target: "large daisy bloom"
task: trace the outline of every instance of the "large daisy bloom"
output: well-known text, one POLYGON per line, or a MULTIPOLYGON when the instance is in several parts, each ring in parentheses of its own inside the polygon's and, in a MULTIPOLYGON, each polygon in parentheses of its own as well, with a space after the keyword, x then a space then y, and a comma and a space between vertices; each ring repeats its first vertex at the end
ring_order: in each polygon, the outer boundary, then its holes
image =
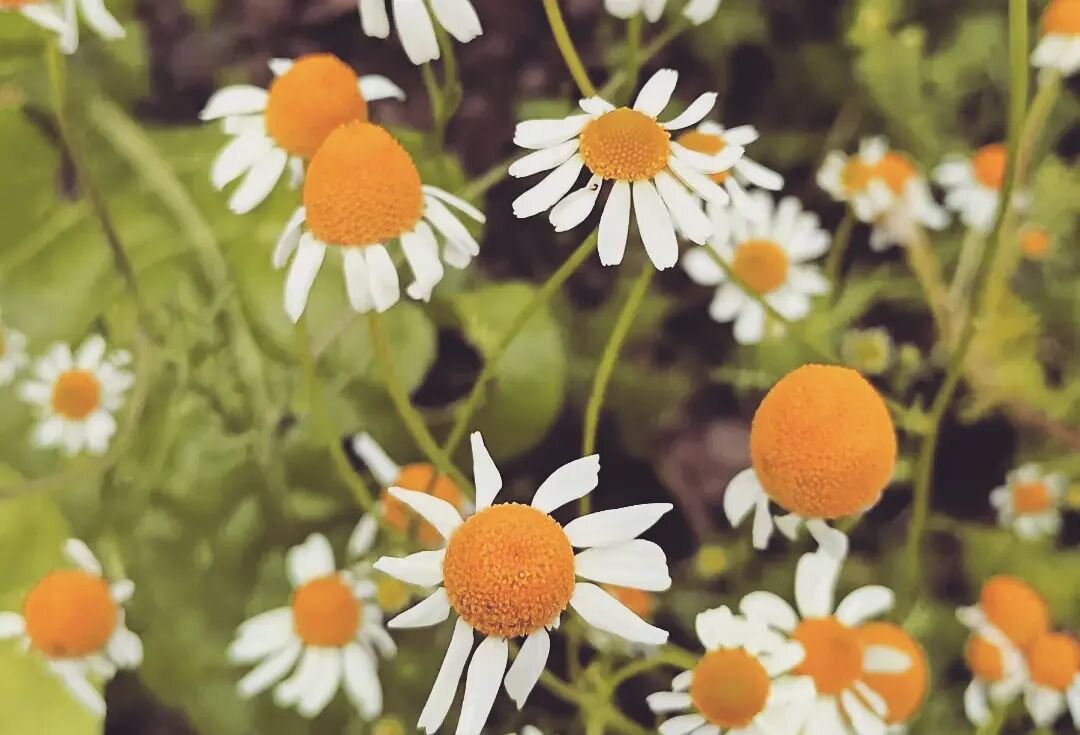
POLYGON ((734 322, 734 337, 741 344, 758 344, 766 334, 767 313, 756 297, 762 298, 788 320, 797 321, 809 314, 812 296, 828 293, 830 286, 820 269, 806 263, 825 253, 831 243, 830 235, 820 227, 817 215, 804 211, 795 197, 784 197, 776 207, 771 195, 762 191, 751 196, 752 206, 745 210, 733 209, 730 213, 715 209, 711 212, 714 232, 708 246, 690 249, 683 257, 682 264, 690 278, 700 285, 715 287, 716 292, 709 308, 710 316, 719 323, 734 322), (728 278, 726 271, 715 261, 721 258, 752 293, 728 278))
POLYGON ((1044 475, 1035 464, 1027 464, 1008 474, 1005 485, 992 491, 990 495, 990 503, 997 509, 999 524, 1006 528, 1012 528, 1020 538, 1029 539, 1057 535, 1062 523, 1060 507, 1067 488, 1066 477, 1058 473, 1044 475))
POLYGON ((1024 688, 1028 677, 1022 653, 1009 640, 994 629, 986 629, 971 635, 965 645, 964 656, 966 665, 973 678, 965 691, 963 701, 965 715, 972 724, 979 727, 990 721, 992 713, 991 705, 1002 706, 1012 701, 1024 688))
POLYGON ((328 250, 337 250, 342 256, 346 289, 351 307, 358 312, 386 311, 400 299, 399 273, 386 244, 398 243, 415 278, 405 291, 412 298, 426 301, 443 277, 445 264, 463 269, 480 250, 476 240, 449 207, 455 208, 477 222, 485 222, 483 214, 469 203, 437 187, 424 185, 410 155, 385 129, 369 123, 353 122, 340 127, 330 134, 310 162, 303 188, 303 204, 289 220, 273 254, 274 267, 282 268, 293 255, 285 286, 284 301, 286 313, 296 323, 306 307, 308 295, 328 250))
MULTIPOLYGON (((981 234, 988 234, 993 227, 1005 178, 1007 159, 1007 149, 1003 144, 995 143, 981 147, 971 157, 956 155, 950 156, 934 170, 934 179, 946 190, 945 205, 956 213, 965 226, 981 234)), ((1019 206, 1026 206, 1029 198, 1027 194, 1020 192, 1014 194, 1014 202, 1019 206)))
POLYGON ((123 605, 133 596, 134 584, 127 579, 111 583, 105 579, 101 564, 84 542, 68 538, 63 547, 64 556, 76 568, 56 570, 41 578, 26 595, 21 613, 0 612, 0 639, 20 638, 25 650, 32 650, 44 656, 51 671, 60 678, 72 695, 85 706, 99 716, 104 714, 106 706, 96 684, 110 680, 118 669, 133 669, 142 662, 143 651, 140 639, 126 627, 123 605))
POLYGON ((1025 685, 1024 700, 1031 717, 1038 727, 1049 727, 1068 709, 1075 725, 1080 728, 1080 644, 1075 637, 1066 633, 1046 633, 1036 639, 1026 654, 1026 659, 1029 677, 1025 685))
MULTIPOLYGON (((375 601, 375 584, 354 570, 338 571, 329 541, 320 534, 313 534, 303 543, 289 550, 286 558, 287 570, 293 589, 291 604, 256 615, 241 625, 226 654, 236 664, 257 664, 236 686, 241 697, 251 698, 275 685, 274 702, 281 707, 293 708, 305 718, 319 715, 343 684, 347 697, 366 721, 381 715, 383 698, 377 671, 377 653, 390 658, 397 650, 383 627, 381 611, 375 601), (291 676, 281 681, 292 670, 291 676)), ((351 554, 362 555, 370 551, 375 535, 375 518, 366 515, 358 525, 349 544, 351 554)))
POLYGON ((224 129, 231 139, 216 158, 211 171, 211 181, 216 190, 222 190, 232 182, 240 180, 228 203, 230 210, 238 214, 248 213, 267 198, 288 168, 294 187, 302 180, 304 162, 310 160, 328 135, 339 126, 351 122, 368 120, 368 103, 388 98, 404 99, 404 92, 386 77, 375 75, 357 76, 354 70, 334 55, 321 53, 303 56, 295 60, 275 59, 269 63, 275 77, 268 90, 252 85, 234 85, 223 88, 212 96, 200 114, 202 120, 222 120, 224 129))
POLYGON ((804 723, 815 700, 815 688, 811 677, 790 675, 806 658, 803 646, 772 630, 765 621, 733 615, 726 606, 697 614, 695 622, 696 632, 706 652, 692 670, 684 671, 673 679, 672 691, 655 693, 646 698, 650 708, 657 714, 687 712, 668 719, 658 727, 661 735, 722 735, 764 735, 768 733, 797 733, 804 723))
POLYGON ((28 363, 28 357, 26 349, 26 338, 24 334, 8 327, 4 322, 0 313, 0 386, 9 385, 15 377, 28 363))
POLYGON ((656 544, 636 538, 673 507, 666 503, 640 505, 588 514, 561 526, 549 513, 590 493, 598 484, 599 458, 595 455, 576 460, 555 471, 538 488, 531 505, 512 503, 493 504, 503 481, 478 432, 471 435, 477 511, 465 520, 451 504, 425 493, 393 488, 389 493, 424 517, 447 540, 443 549, 419 552, 404 558, 383 557, 373 565, 378 570, 412 584, 436 588, 425 600, 389 621, 389 628, 425 627, 441 623, 453 612, 457 618, 448 650, 417 725, 428 734, 438 730, 447 715, 474 644, 475 631, 483 636, 469 664, 457 735, 480 735, 501 685, 521 708, 546 666, 550 645, 548 630, 558 627, 562 614, 571 606, 588 624, 638 643, 659 645, 667 641, 667 632, 648 624, 593 582, 661 592, 671 585, 665 554, 656 544), (513 663, 507 669, 510 639, 525 638, 513 663))
MULTIPOLYGON (((459 42, 467 43, 483 34, 481 23, 470 0, 430 0, 430 12, 426 0, 392 0, 395 30, 410 61, 417 66, 440 58, 440 51, 431 13, 445 30, 459 42)), ((390 0, 357 0, 363 30, 366 35, 384 39, 390 35, 390 19, 387 12, 387 4, 390 0)))
POLYGON ((817 695, 802 731, 805 735, 842 735, 853 732, 857 735, 878 735, 884 731, 888 710, 887 700, 869 685, 868 677, 904 673, 914 664, 904 648, 889 641, 880 642, 866 638, 859 627, 890 609, 894 602, 894 595, 888 588, 876 585, 859 588, 850 593, 834 608, 834 596, 841 563, 831 556, 818 552, 801 556, 796 568, 795 589, 796 610, 774 593, 761 591, 750 593, 740 601, 740 611, 749 618, 762 621, 802 645, 806 655, 793 670, 794 675, 811 677, 817 695))
POLYGON ((766 547, 776 525, 788 537, 794 539, 802 522, 823 550, 837 558, 845 557, 849 541, 843 533, 829 526, 826 521, 864 512, 876 504, 895 471, 897 447, 895 430, 889 411, 879 393, 858 372, 841 366, 805 365, 786 375, 772 387, 759 405, 751 424, 750 449, 752 467, 737 474, 724 494, 724 512, 735 527, 754 511, 752 542, 757 549, 766 547), (770 500, 788 512, 774 519, 769 508, 770 500))
MULTIPOLYGON (((605 8, 612 15, 618 18, 628 19, 642 12, 649 22, 657 22, 662 16, 668 0, 605 0, 605 8)), ((689 0, 682 11, 683 16, 696 25, 701 25, 714 17, 722 0, 689 0)))
POLYGON ((1052 0, 1047 7, 1042 19, 1040 39, 1030 58, 1035 67, 1057 70, 1063 76, 1071 75, 1080 70, 1080 0, 1052 0))
POLYGON ((887 646, 903 652, 911 659, 912 665, 904 672, 864 674, 863 682, 880 697, 884 704, 884 720, 890 733, 903 733, 912 720, 917 716, 926 698, 930 679, 929 666, 925 650, 915 639, 897 625, 887 622, 876 621, 861 625, 857 631, 864 645, 874 645, 887 646))
POLYGON ((31 21, 46 30, 57 34, 60 51, 66 54, 71 54, 77 49, 79 38, 79 14, 100 37, 106 40, 115 40, 125 36, 124 28, 107 9, 103 0, 1 0, 0 5, 0 12, 11 11, 18 12, 31 21))
MULTIPOLYGON (((729 195, 733 206, 750 214, 754 210, 755 202, 747 196, 747 188, 752 186, 772 191, 780 191, 785 181, 781 175, 744 155, 737 160, 731 169, 711 175, 712 179, 723 186, 729 195)), ((761 135, 753 125, 742 125, 727 129, 721 124, 711 121, 704 121, 695 129, 681 134, 676 140, 679 144, 691 150, 707 155, 716 155, 729 146, 745 147, 757 141, 761 135)), ((728 209, 711 204, 707 208, 711 216, 715 217, 728 209)), ((755 213, 760 217, 765 213, 755 213)))
POLYGON ((37 408, 40 418, 33 437, 34 445, 43 448, 59 447, 69 456, 84 452, 94 455, 104 455, 117 427, 113 414, 121 407, 125 395, 134 382, 134 375, 124 368, 130 363, 130 354, 123 350, 107 355, 105 340, 98 334, 86 339, 74 356, 68 345, 57 343, 34 365, 34 377, 20 384, 18 390, 20 397, 37 408))
POLYGON ((714 155, 701 154, 671 140, 671 132, 697 124, 715 105, 716 93, 702 93, 684 112, 665 124, 656 121, 671 99, 679 75, 672 69, 660 69, 645 83, 632 108, 618 108, 597 97, 581 100, 582 113, 559 119, 529 120, 516 125, 515 144, 533 151, 510 166, 511 176, 524 177, 551 170, 541 182, 517 198, 513 205, 516 217, 527 218, 551 209, 549 219, 557 232, 572 229, 586 219, 595 207, 604 181, 613 181, 599 224, 599 255, 603 265, 617 265, 623 260, 632 210, 647 254, 659 271, 676 265, 679 254, 676 231, 695 243, 705 244, 713 228, 697 197, 718 204, 727 204, 730 196, 709 176, 731 169, 744 153, 742 146, 731 145, 714 155), (574 190, 582 168, 591 174, 586 186, 574 190))

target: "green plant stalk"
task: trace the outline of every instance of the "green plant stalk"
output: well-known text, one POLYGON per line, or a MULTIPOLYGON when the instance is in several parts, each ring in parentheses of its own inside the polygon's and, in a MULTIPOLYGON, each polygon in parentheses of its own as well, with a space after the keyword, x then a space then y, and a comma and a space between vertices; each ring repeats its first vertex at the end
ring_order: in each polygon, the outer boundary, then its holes
POLYGON ((554 38, 566 65, 580 92, 585 98, 597 96, 597 90, 590 79, 570 36, 557 0, 543 0, 543 4, 551 29, 554 38))
MULTIPOLYGON (((658 54, 684 32, 693 26, 685 17, 680 15, 679 19, 668 25, 666 29, 655 37, 652 41, 645 46, 640 56, 639 68, 645 64, 658 54)), ((608 100, 621 87, 626 84, 626 70, 619 70, 609 78, 608 82, 600 89, 598 96, 608 100)), ((629 86, 631 93, 634 86, 629 86)))
POLYGON ((853 211, 848 207, 844 216, 837 228, 829 255, 825 265, 825 274, 827 279, 832 286, 832 300, 835 304, 841 291, 841 282, 843 261, 850 242, 852 232, 857 221, 853 211))
POLYGON ((927 239, 925 231, 917 225, 912 225, 912 234, 904 246, 904 252, 908 265, 925 296, 939 335, 947 344, 950 340, 949 323, 949 305, 947 288, 942 273, 940 264, 927 239))
POLYGON ((422 78, 431 108, 433 129, 433 136, 435 143, 441 146, 445 136, 446 115, 444 107, 443 93, 433 69, 433 64, 429 62, 420 66, 422 78))
POLYGON ((971 280, 980 261, 985 244, 985 238, 975 229, 969 227, 961 244, 960 252, 949 293, 950 305, 954 313, 958 314, 966 299, 971 280))
POLYGON ((624 68, 625 80, 621 86, 623 90, 622 97, 628 101, 637 85, 641 63, 640 56, 641 49, 643 14, 639 12, 635 14, 627 21, 626 36, 626 54, 624 68))

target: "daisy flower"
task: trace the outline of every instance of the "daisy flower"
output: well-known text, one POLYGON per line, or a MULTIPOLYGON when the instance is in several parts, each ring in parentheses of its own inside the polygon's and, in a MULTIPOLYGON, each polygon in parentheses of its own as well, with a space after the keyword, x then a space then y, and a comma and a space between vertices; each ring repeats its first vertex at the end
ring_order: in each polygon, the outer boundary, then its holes
MULTIPOLYGON (((945 205, 957 213, 965 226, 982 234, 988 234, 993 227, 996 218, 1001 191, 1003 187, 1007 162, 1007 149, 1003 144, 994 143, 981 147, 970 157, 956 155, 948 157, 934 172, 934 179, 946 190, 945 205)), ((1014 202, 1019 206, 1026 206, 1029 197, 1023 193, 1015 193, 1014 202)))
POLYGON ((140 639, 126 627, 123 605, 133 596, 134 585, 129 579, 110 583, 105 579, 101 564, 84 542, 68 538, 63 547, 64 556, 76 568, 55 570, 38 580, 25 597, 21 614, 12 612, 0 612, 0 639, 20 638, 25 650, 33 650, 45 657, 49 669, 59 678, 74 697, 98 716, 105 715, 106 704, 94 682, 110 681, 118 669, 133 669, 142 662, 143 651, 140 639))
POLYGON ((716 287, 716 292, 709 308, 710 316, 719 323, 734 322, 734 337, 741 344, 757 344, 765 337, 767 316, 764 306, 754 297, 762 298, 788 320, 797 321, 809 314, 812 296, 829 293, 829 283, 818 267, 806 263, 825 253, 831 243, 830 235, 820 227, 817 215, 803 211, 798 200, 787 196, 776 207, 771 195, 765 192, 756 192, 749 198, 754 204, 744 212, 736 209, 728 212, 716 208, 712 212, 713 236, 708 246, 691 249, 682 257, 683 267, 692 280, 701 285, 716 287), (752 293, 727 278, 727 272, 715 261, 716 256, 724 261, 752 293))
POLYGON ((1040 39, 1032 54, 1031 60, 1033 65, 1039 68, 1052 69, 1065 76, 1075 74, 1080 68, 1080 0, 1052 0, 1043 15, 1040 39))
POLYGON ((653 693, 646 701, 655 714, 690 711, 667 720, 659 726, 660 735, 720 735, 727 732, 736 735, 758 735, 762 733, 796 733, 801 728, 815 699, 814 681, 808 676, 791 676, 792 671, 806 658, 803 646, 772 630, 763 621, 736 616, 725 606, 699 613, 695 621, 696 632, 706 652, 694 668, 676 676, 672 684, 673 691, 653 693))
POLYGON ((349 66, 332 54, 311 54, 295 59, 273 59, 269 65, 275 77, 268 90, 252 85, 233 85, 221 89, 210 98, 200 115, 203 121, 222 120, 224 129, 231 139, 215 160, 211 172, 211 183, 219 191, 236 180, 241 180, 229 200, 229 209, 238 214, 248 213, 266 199, 288 168, 294 187, 302 180, 304 162, 310 160, 328 135, 340 125, 368 119, 368 103, 388 98, 404 99, 404 92, 386 77, 376 75, 358 76, 349 66))
MULTIPOLYGON (((348 699, 366 721, 381 715, 383 696, 377 672, 377 653, 389 658, 397 652, 394 644, 382 625, 382 613, 374 601, 375 585, 355 571, 338 571, 329 541, 320 534, 311 534, 304 543, 290 549, 286 557, 287 571, 294 591, 289 605, 262 613, 242 623, 227 651, 228 658, 235 664, 258 664, 236 685, 241 698, 251 698, 275 685, 274 700, 278 706, 294 709, 308 719, 321 713, 343 684, 348 699), (281 681, 292 670, 291 677, 281 681)), ((359 523, 349 543, 351 554, 362 555, 371 550, 375 535, 375 518, 366 515, 359 523)))
MULTIPOLYGON (((459 42, 467 43, 483 34, 481 23, 470 0, 430 0, 430 12, 424 0, 392 0, 395 30, 410 61, 417 66, 440 58, 440 51, 431 12, 442 27, 459 42)), ((359 0, 358 4, 363 31, 367 36, 385 39, 390 35, 390 22, 386 6, 391 0, 359 0)))
POLYGON ((599 224, 599 254, 603 265, 618 265, 623 259, 632 210, 647 254, 659 271, 674 266, 678 260, 676 230, 694 243, 704 244, 713 229, 697 198, 720 204, 729 203, 728 193, 708 176, 731 169, 744 153, 742 146, 729 145, 716 155, 701 154, 671 140, 671 133, 698 123, 715 105, 716 93, 703 93, 681 114, 667 123, 658 123, 657 116, 668 106, 678 78, 677 71, 662 68, 645 83, 632 108, 618 108, 597 97, 581 100, 582 113, 559 119, 530 120, 517 124, 515 144, 535 151, 514 162, 509 171, 512 176, 523 177, 551 170, 541 182, 517 198, 513 205, 516 217, 526 218, 551 209, 549 219, 557 232, 569 230, 586 220, 595 206, 604 181, 613 181, 599 224), (590 175, 587 185, 573 191, 583 167, 590 175))
POLYGON ((37 407, 41 419, 33 435, 33 443, 41 448, 60 447, 66 455, 74 455, 84 451, 93 455, 104 455, 117 428, 113 415, 120 407, 127 392, 134 382, 134 375, 124 368, 130 363, 130 354, 121 350, 106 356, 106 342, 100 335, 93 335, 84 342, 74 356, 68 344, 56 343, 34 366, 35 377, 20 384, 18 391, 23 400, 37 407))
POLYGON ((858 627, 858 633, 864 646, 876 645, 889 647, 902 652, 911 659, 912 664, 905 672, 864 674, 863 681, 884 702, 884 720, 889 732, 901 733, 906 732, 906 726, 916 717, 926 698, 929 682, 929 667, 925 651, 917 641, 897 625, 887 622, 871 622, 858 627))
POLYGON ((963 700, 965 715, 974 726, 981 727, 991 719, 991 704, 1002 706, 1012 701, 1026 685, 1027 673, 1023 657, 1015 646, 997 631, 991 628, 971 635, 966 643, 964 652, 965 662, 972 675, 972 681, 966 689, 963 700))
POLYGON ((861 513, 876 504, 893 475, 897 450, 895 427, 881 395, 858 372, 841 366, 806 365, 786 375, 769 390, 757 409, 751 425, 750 448, 752 467, 737 474, 728 486, 724 496, 724 511, 733 526, 738 526, 754 510, 753 541, 755 548, 766 548, 775 524, 787 536, 794 539, 802 522, 826 552, 840 559, 846 555, 848 544, 845 534, 829 526, 825 521, 861 513), (770 500, 789 512, 773 519, 769 507, 770 500))
MULTIPOLYGON (((656 22, 661 18, 668 0, 605 0, 605 8, 612 15, 621 19, 628 19, 640 13, 644 15, 649 22, 656 22)), ((717 12, 722 0, 689 0, 682 11, 683 16, 697 26, 709 21, 717 12)))
POLYGON ((1049 631, 1050 617, 1047 603, 1039 593, 1020 579, 1006 575, 998 575, 987 580, 981 589, 979 601, 975 606, 958 608, 957 617, 961 622, 976 633, 1006 640, 1021 651, 1027 650, 1037 638, 1049 631))
POLYGON ((1033 720, 1038 727, 1049 727, 1068 709, 1075 725, 1080 728, 1080 641, 1066 633, 1047 633, 1038 637, 1027 652, 1026 659, 1029 677, 1025 687, 1024 698, 1025 704, 1033 720))
POLYGON ((26 339, 25 335, 9 327, 4 323, 0 313, 0 386, 9 385, 28 362, 28 358, 26 350, 26 339))
POLYGON ((57 34, 60 51, 66 54, 72 54, 77 49, 79 38, 79 14, 94 31, 105 40, 115 40, 126 36, 122 26, 106 8, 103 0, 3 0, 0 4, 0 12, 9 11, 18 12, 31 21, 46 30, 57 34))
POLYGON ((1060 508, 1067 486, 1066 478, 1060 474, 1043 474, 1036 465, 1028 464, 1008 474, 1005 485, 992 491, 990 495, 990 503, 997 509, 999 525, 1013 529, 1020 538, 1029 539, 1057 535, 1062 523, 1060 508))
POLYGON ((551 645, 547 630, 558 627, 562 614, 571 606, 588 624, 638 643, 658 645, 666 642, 668 634, 642 620, 596 584, 576 578, 652 591, 666 590, 671 583, 664 552, 656 544, 636 538, 673 507, 666 502, 591 513, 562 526, 549 513, 590 493, 598 484, 599 458, 595 455, 576 460, 555 471, 536 491, 531 505, 508 503, 492 505, 503 481, 478 432, 471 435, 477 511, 465 520, 451 504, 425 493, 391 487, 390 494, 412 508, 434 526, 447 541, 443 549, 419 552, 404 558, 382 557, 374 568, 409 583, 436 589, 423 601, 389 621, 389 628, 425 627, 443 622, 454 612, 457 618, 448 650, 417 725, 428 734, 439 729, 452 704, 477 631, 483 636, 469 664, 457 735, 479 735, 486 721, 501 683, 520 709, 544 670, 551 645), (510 639, 526 638, 512 665, 507 669, 510 639))
POLYGON ((770 592, 752 592, 740 601, 740 611, 749 618, 762 621, 802 645, 806 655, 793 670, 794 675, 811 677, 816 695, 803 731, 807 735, 819 733, 869 735, 883 733, 888 701, 870 686, 867 677, 905 673, 914 663, 904 649, 889 641, 867 640, 859 626, 889 610, 894 602, 894 595, 888 588, 876 585, 859 588, 847 595, 834 610, 834 596, 841 563, 831 556, 818 552, 802 555, 796 567, 795 594, 798 612, 780 597, 770 592))
MULTIPOLYGON (((755 202, 747 196, 746 187, 753 186, 773 191, 782 189, 784 181, 780 174, 744 156, 738 159, 730 170, 712 174, 710 178, 723 186, 729 195, 733 206, 749 213, 754 211, 755 202)), ((756 128, 750 125, 743 125, 728 129, 714 121, 704 121, 695 129, 682 134, 676 139, 679 144, 691 150, 707 155, 717 155, 729 146, 745 147, 757 141, 760 136, 756 128)), ((710 216, 718 216, 717 210, 724 212, 726 208, 709 204, 710 216)))
POLYGON ((455 208, 477 222, 485 222, 483 214, 467 202, 439 188, 424 184, 410 155, 385 129, 368 123, 354 122, 341 126, 330 134, 310 162, 303 188, 303 205, 294 213, 279 240, 272 260, 281 269, 295 252, 286 280, 284 299, 286 313, 295 323, 303 313, 315 278, 329 249, 336 249, 342 256, 346 289, 352 308, 359 312, 386 311, 400 299, 398 270, 385 244, 398 241, 415 279, 405 290, 412 299, 427 300, 444 275, 443 261, 454 268, 464 268, 479 251, 479 244, 449 207, 455 208), (445 240, 441 255, 438 234, 445 240))

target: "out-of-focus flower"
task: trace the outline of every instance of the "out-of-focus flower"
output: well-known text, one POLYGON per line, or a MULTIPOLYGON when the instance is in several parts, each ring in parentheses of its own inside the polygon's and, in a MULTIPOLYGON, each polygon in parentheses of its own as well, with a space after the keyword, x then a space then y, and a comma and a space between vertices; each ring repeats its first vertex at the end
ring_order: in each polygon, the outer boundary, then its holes
POLYGON ((71 54, 77 49, 79 40, 79 14, 100 37, 106 40, 116 40, 125 36, 125 30, 117 20, 106 8, 104 0, 3 0, 0 4, 0 12, 18 12, 31 21, 46 30, 57 34, 60 51, 66 54, 71 54))
POLYGON ((1005 485, 992 490, 989 502, 997 509, 999 523, 1004 527, 1014 529, 1018 536, 1025 539, 1057 535, 1062 523, 1060 510, 1067 484, 1065 476, 1057 473, 1044 475, 1035 464, 1027 464, 1008 474, 1005 485))
POLYGON ((1027 674, 1022 654, 1011 642, 996 630, 987 629, 980 633, 973 633, 966 642, 964 654, 967 666, 972 675, 972 680, 964 693, 964 707, 966 716, 973 725, 981 726, 987 723, 991 716, 990 704, 1003 705, 1013 700, 1020 692, 1024 686, 1027 674))
POLYGON ((957 614, 960 621, 975 632, 982 634, 989 630, 998 632, 1020 650, 1026 650, 1035 639, 1049 630, 1049 609, 1043 597, 1029 585, 1018 578, 1006 575, 998 575, 987 580, 981 589, 979 601, 976 605, 958 609, 957 614))
MULTIPOLYGON (((440 58, 440 52, 432 15, 447 32, 459 42, 467 43, 483 34, 483 30, 478 16, 470 0, 430 0, 430 10, 425 0, 392 0, 395 29, 409 60, 417 66, 440 58)), ((390 0, 357 0, 363 31, 367 36, 385 39, 390 35, 390 20, 387 10, 387 4, 390 0)))
POLYGON ((1040 68, 1053 69, 1065 76, 1075 74, 1080 68, 1080 0, 1052 0, 1043 15, 1040 39, 1032 54, 1031 60, 1033 65, 1040 68))
POLYGON ((11 328, 4 321, 0 312, 0 386, 9 385, 15 377, 29 362, 26 350, 26 338, 24 334, 11 328))
POLYGON ((874 645, 889 646, 906 654, 912 661, 912 666, 906 671, 897 673, 864 674, 863 682, 884 701, 885 708, 884 720, 891 732, 904 732, 905 728, 917 715, 925 700, 929 683, 929 667, 925 651, 915 639, 897 625, 887 622, 871 622, 859 627, 858 632, 864 646, 874 645))
POLYGON ((1046 260, 1051 250, 1051 238, 1048 230, 1036 225, 1028 225, 1021 229, 1019 236, 1019 243, 1020 249, 1024 256, 1033 261, 1041 262, 1046 260))
POLYGON ((1049 727, 1068 709, 1075 726, 1080 727, 1080 644, 1075 637, 1066 633, 1047 633, 1037 637, 1025 655, 1029 676, 1025 687, 1024 698, 1025 704, 1033 720, 1038 727, 1049 727))
MULTIPOLYGON (((668 0, 605 0, 605 7, 610 14, 618 18, 627 19, 636 15, 641 12, 649 22, 657 22, 662 16, 668 0)), ((722 0, 689 0, 682 11, 683 16, 696 25, 701 25, 715 16, 722 0)))
POLYGON ((851 330, 844 335, 841 344, 841 354, 845 362, 863 374, 876 376, 885 373, 892 364, 894 349, 893 341, 887 329, 880 327, 851 330))
MULTIPOLYGON (((934 179, 946 190, 945 205, 957 213, 964 225, 982 234, 989 233, 993 227, 1004 182, 1007 162, 1007 149, 1002 143, 992 143, 979 148, 971 157, 954 155, 949 157, 934 170, 934 179)), ((1029 198, 1024 192, 1015 192, 1013 201, 1020 207, 1026 206, 1029 198)))
MULTIPOLYGON (((715 182, 723 185, 730 197, 732 207, 749 217, 754 214, 754 220, 762 217, 767 213, 754 211, 755 202, 747 196, 746 187, 753 186, 772 191, 779 191, 783 186, 783 177, 776 172, 750 159, 744 155, 736 161, 731 169, 710 175, 715 182)), ((746 147, 760 138, 758 131, 752 125, 743 125, 728 129, 714 121, 705 121, 694 130, 682 134, 676 139, 679 144, 691 150, 707 155, 717 155, 729 146, 746 147)), ((713 210, 718 206, 710 203, 707 208, 711 216, 721 216, 713 210)))

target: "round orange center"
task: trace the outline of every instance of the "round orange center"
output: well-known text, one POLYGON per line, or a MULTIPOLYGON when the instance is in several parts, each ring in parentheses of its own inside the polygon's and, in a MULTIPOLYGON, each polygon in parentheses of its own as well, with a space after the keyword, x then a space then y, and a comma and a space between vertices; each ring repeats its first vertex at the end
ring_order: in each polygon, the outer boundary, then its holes
POLYGON ((1047 8, 1042 21, 1043 35, 1057 34, 1062 35, 1080 35, 1080 0, 1053 0, 1047 8))
POLYGON ((982 588, 979 605, 991 623, 1021 649, 1025 649, 1040 635, 1049 629, 1049 612, 1046 602, 1035 590, 1019 579, 1008 576, 996 576, 987 581, 982 588))
POLYGON ((783 285, 786 280, 790 261, 783 249, 773 241, 761 239, 752 239, 739 244, 736 248, 731 266, 736 275, 750 288, 760 294, 768 294, 783 285))
POLYGON ((845 626, 833 617, 807 619, 800 622, 791 636, 805 648, 805 659, 794 671, 795 674, 813 677, 818 693, 828 695, 836 695, 849 688, 860 678, 862 671, 863 645, 856 630, 845 626))
POLYGON ((1007 150, 1003 144, 991 144, 978 149, 972 159, 972 167, 975 180, 980 184, 991 189, 999 189, 1003 186, 1007 157, 1007 150))
POLYGON ((886 183, 895 196, 902 195, 907 185, 917 174, 917 169, 908 157, 900 153, 889 151, 883 157, 877 166, 877 173, 886 183))
POLYGON ((274 80, 270 87, 265 113, 266 130, 283 149, 294 155, 310 159, 330 133, 343 124, 368 120, 366 103, 359 90, 357 75, 349 66, 331 54, 314 54, 298 58, 289 70, 274 80))
POLYGON ((325 647, 341 647, 354 640, 360 625, 360 604, 349 587, 336 575, 311 580, 295 590, 292 599, 294 626, 297 635, 307 645, 325 647))
POLYGON ((747 726, 765 707, 771 687, 771 680, 759 660, 742 649, 713 650, 704 656, 694 669, 690 691, 690 695, 696 710, 712 724, 727 728, 741 728, 747 726))
POLYGON ((876 174, 876 165, 865 162, 856 155, 848 159, 841 174, 841 179, 844 189, 849 193, 856 193, 864 191, 876 174))
POLYGON ((602 585, 603 589, 640 617, 647 620, 651 619, 656 605, 655 597, 650 593, 646 591, 611 585, 602 585))
MULTIPOLYGON (((713 156, 717 155, 727 147, 726 142, 722 136, 698 131, 690 131, 679 136, 677 142, 686 148, 690 150, 713 156)), ((718 183, 723 183, 732 172, 729 170, 711 174, 710 178, 718 183)))
POLYGON ((1035 683, 1056 691, 1063 692, 1068 689, 1080 672, 1080 643, 1070 635, 1062 633, 1051 633, 1040 636, 1033 644, 1027 655, 1028 668, 1032 679, 1035 683))
POLYGON ((566 534, 558 523, 548 515, 529 506, 518 504, 500 504, 483 510, 472 516, 454 532, 449 541, 443 567, 444 585, 452 607, 469 625, 483 634, 507 638, 524 636, 547 626, 566 608, 573 593, 575 581, 574 554, 566 534))
POLYGON ((1005 676, 1004 665, 1004 657, 999 647, 979 635, 972 635, 968 640, 965 646, 965 660, 969 669, 975 677, 985 682, 993 683, 1001 680, 1005 676))
POLYGON ((94 374, 85 370, 70 370, 61 374, 54 383, 52 397, 52 404, 54 412, 68 419, 77 420, 83 419, 99 407, 101 388, 100 383, 94 374))
POLYGON ((912 637, 895 624, 883 622, 876 622, 860 626, 858 633, 864 646, 875 645, 887 646, 904 652, 912 660, 912 665, 905 672, 896 674, 882 674, 864 673, 861 680, 883 698, 887 706, 887 724, 894 725, 906 722, 914 716, 924 701, 928 686, 929 672, 927 660, 924 650, 912 637))
POLYGON ((99 577, 76 570, 59 570, 46 575, 27 595, 23 608, 26 630, 32 646, 51 658, 79 658, 102 650, 117 626, 118 608, 111 596, 107 583, 99 577))
POLYGON ((1020 237, 1020 248, 1024 255, 1033 260, 1044 260, 1049 252, 1050 246, 1050 235, 1046 230, 1040 227, 1029 227, 1022 231, 1020 237))
POLYGON ((420 220, 423 210, 423 199, 420 176, 410 156, 383 127, 357 122, 340 127, 330 134, 311 161, 307 171, 303 193, 308 228, 322 243, 338 245, 368 245, 381 243, 411 231, 420 220))
POLYGON ((670 134, 653 119, 642 113, 628 108, 619 108, 590 121, 580 133, 580 153, 586 165, 592 173, 607 179, 626 181, 650 180, 667 166, 670 146, 670 134))
MULTIPOLYGON (((464 497, 454 482, 444 475, 436 475, 436 469, 429 463, 415 463, 402 467, 398 477, 393 484, 398 487, 419 492, 425 492, 448 502, 460 511, 463 506, 464 497)), ((414 532, 417 539, 426 547, 433 548, 442 546, 442 536, 432 525, 421 518, 407 506, 384 491, 382 498, 383 516, 388 526, 402 533, 414 532)))
POLYGON ((1015 484, 1012 491, 1013 497, 1013 504, 1015 512, 1019 514, 1031 514, 1043 512, 1051 508, 1053 504, 1051 492, 1044 482, 1029 482, 1015 484))
POLYGON ((893 475, 897 449, 895 430, 887 408, 877 391, 856 371, 839 366, 805 365, 782 378, 763 399, 753 419, 750 440, 752 463, 760 483, 770 497, 784 508, 805 518, 836 518, 861 512, 875 503, 893 475))

